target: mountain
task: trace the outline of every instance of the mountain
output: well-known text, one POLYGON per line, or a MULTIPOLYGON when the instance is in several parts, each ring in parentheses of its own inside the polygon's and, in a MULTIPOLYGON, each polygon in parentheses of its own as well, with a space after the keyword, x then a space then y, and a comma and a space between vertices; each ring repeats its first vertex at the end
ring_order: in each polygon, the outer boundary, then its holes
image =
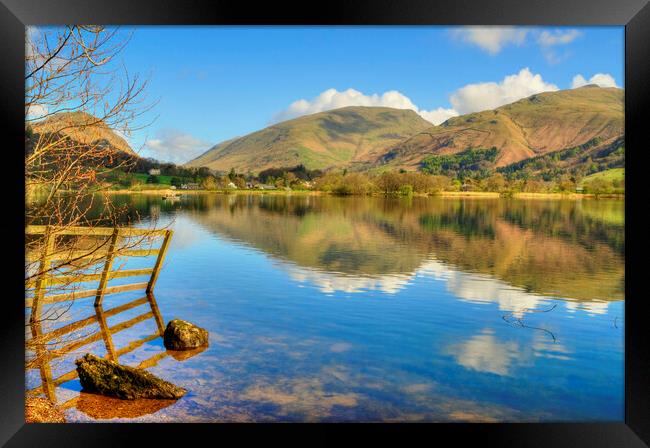
POLYGON ((383 155, 387 149, 409 137, 430 127, 431 123, 423 119, 415 111, 380 107, 367 107, 353 106, 312 114, 276 124, 256 132, 220 143, 185 165, 191 167, 206 166, 214 170, 227 171, 233 168, 240 173, 250 171, 255 173, 268 168, 302 164, 311 169, 321 169, 333 167, 351 167, 371 163, 383 155))
POLYGON ((452 118, 437 126, 432 126, 396 144, 380 157, 376 164, 393 168, 418 169, 425 157, 436 155, 453 155, 467 150, 497 148, 497 154, 492 162, 493 166, 502 167, 526 159, 585 144, 595 138, 608 143, 624 134, 623 89, 613 88, 602 88, 591 84, 581 88, 541 93, 492 110, 483 111, 452 118))
MULTIPOLYGON (((430 161, 455 163, 454 156, 458 155, 462 163, 479 161, 482 169, 502 168, 532 158, 538 158, 556 151, 570 151, 589 143, 590 152, 580 151, 581 156, 560 164, 564 168, 593 163, 587 157, 605 154, 610 146, 620 146, 624 132, 623 89, 587 85, 581 88, 541 93, 498 108, 451 118, 439 126, 432 125, 413 111, 380 107, 347 107, 314 114, 279 123, 256 132, 220 143, 186 165, 190 167, 206 166, 219 171, 258 172, 265 169, 302 164, 311 169, 346 168, 355 170, 420 169, 430 161), (448 156, 437 161, 431 156, 448 156)), ((624 158, 609 157, 598 165, 619 166, 624 158)))
POLYGON ((31 124, 34 134, 50 133, 55 132, 70 139, 75 142, 82 144, 105 144, 114 149, 132 156, 137 156, 125 139, 120 136, 104 122, 93 115, 83 112, 61 112, 53 115, 43 120, 31 124))

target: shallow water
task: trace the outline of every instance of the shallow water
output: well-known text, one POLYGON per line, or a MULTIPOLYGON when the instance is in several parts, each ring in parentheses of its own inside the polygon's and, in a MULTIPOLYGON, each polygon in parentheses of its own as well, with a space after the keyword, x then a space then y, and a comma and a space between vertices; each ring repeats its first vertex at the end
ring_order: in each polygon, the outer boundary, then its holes
MULTIPOLYGON (((210 330, 210 347, 180 361, 166 352, 158 336, 120 357, 122 363, 135 366, 147 359, 148 370, 189 390, 178 402, 111 403, 85 393, 66 413, 69 421, 503 421, 622 421, 624 416, 624 201, 608 200, 561 201, 494 199, 418 198, 342 198, 323 196, 239 195, 189 195, 173 203, 152 195, 114 196, 142 216, 144 228, 154 219, 159 225, 170 224, 175 233, 154 293, 164 323, 179 317, 210 330)), ((118 349, 156 331, 155 319, 147 319, 112 336, 118 349)), ((54 376, 74 369, 73 358, 86 351, 106 353, 101 340, 52 364, 54 376)), ((78 379, 56 387, 57 400, 63 402, 80 394, 78 379)), ((93 314, 92 299, 79 299, 66 320, 93 314)), ((135 291, 107 297, 105 307, 110 308, 143 296, 135 291)), ((147 304, 108 318, 109 326, 149 311, 147 304)), ((27 372, 28 389, 41 383, 38 370, 27 372)), ((145 259, 133 259, 129 267, 143 265, 145 259)))

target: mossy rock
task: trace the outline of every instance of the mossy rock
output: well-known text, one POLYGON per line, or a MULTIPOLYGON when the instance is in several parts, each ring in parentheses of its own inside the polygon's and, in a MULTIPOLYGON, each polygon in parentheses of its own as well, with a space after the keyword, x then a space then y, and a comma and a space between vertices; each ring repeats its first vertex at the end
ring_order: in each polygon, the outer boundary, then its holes
POLYGON ((113 361, 101 358, 91 354, 87 354, 75 361, 81 385, 86 392, 92 392, 129 400, 141 398, 170 399, 178 399, 186 393, 185 389, 176 386, 144 370, 121 365, 113 361))
POLYGON ((208 345, 208 331, 189 322, 179 319, 174 319, 168 323, 164 333, 164 344, 167 349, 172 350, 189 350, 208 345))

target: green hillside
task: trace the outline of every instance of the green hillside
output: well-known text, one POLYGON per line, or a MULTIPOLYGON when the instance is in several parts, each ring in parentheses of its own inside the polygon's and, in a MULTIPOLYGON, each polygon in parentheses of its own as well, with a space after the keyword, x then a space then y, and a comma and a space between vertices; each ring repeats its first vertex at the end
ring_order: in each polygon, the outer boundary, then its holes
POLYGON ((588 182, 592 181, 596 179, 601 179, 606 181, 615 182, 624 182, 625 178, 625 172, 624 168, 613 168, 601 172, 595 173, 585 177, 584 182, 588 182))
POLYGON ((333 167, 352 167, 370 164, 384 154, 387 148, 431 126, 431 124, 413 111, 380 107, 347 107, 339 109, 317 113, 282 122, 245 136, 220 143, 185 165, 192 167, 205 166, 215 170, 227 171, 233 168, 238 172, 257 172, 269 168, 302 164, 311 169, 323 169, 333 167))

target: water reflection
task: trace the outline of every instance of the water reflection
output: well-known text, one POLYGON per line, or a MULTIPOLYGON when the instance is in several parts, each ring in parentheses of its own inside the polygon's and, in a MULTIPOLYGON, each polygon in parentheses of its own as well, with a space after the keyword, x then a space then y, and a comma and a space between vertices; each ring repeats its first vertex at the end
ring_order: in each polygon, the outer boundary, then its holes
MULTIPOLYGON (((190 320, 210 330, 211 346, 176 369, 171 356, 151 370, 190 391, 186 397, 154 414, 157 421, 526 421, 622 420, 623 411, 623 357, 624 215, 621 201, 538 201, 423 198, 346 198, 306 196, 189 195, 172 204, 147 196, 114 197, 146 218, 157 215, 162 225, 171 220, 175 235, 156 291, 164 314, 190 320)), ((160 349, 149 347, 149 355, 162 353, 160 349)))
MULTIPOLYGON (((141 356, 133 358, 134 352, 145 345, 161 343, 164 330, 164 322, 153 293, 149 293, 144 296, 105 310, 101 304, 93 307, 86 303, 78 305, 79 311, 88 314, 94 307, 94 314, 44 331, 41 324, 30 323, 34 338, 28 342, 27 366, 38 370, 40 375, 40 385, 27 390, 27 395, 44 395, 64 409, 73 407, 96 419, 131 418, 154 413, 175 403, 177 400, 153 400, 149 399, 125 400, 77 391, 71 391, 69 386, 77 390, 77 385, 71 385, 78 377, 73 360, 88 352, 122 363, 126 359, 134 364, 133 359, 137 359, 136 368, 150 368, 167 356, 171 356, 180 361, 187 359, 201 352, 202 350, 184 352, 168 351, 162 350, 152 356, 141 356), (154 326, 153 332, 149 331, 143 336, 138 332, 129 334, 128 330, 150 328, 154 326)), ((111 297, 111 302, 120 301, 119 294, 111 297)))
POLYGON ((452 346, 449 349, 459 364, 467 368, 482 372, 486 372, 501 375, 508 375, 512 363, 521 360, 519 344, 512 342, 504 342, 497 339, 491 329, 483 329, 481 333, 458 345, 452 346))
MULTIPOLYGON (((394 293, 405 287, 413 277, 442 266, 449 270, 488 275, 529 293, 590 301, 622 300, 624 288, 624 224, 622 203, 598 201, 581 202, 496 200, 486 206, 486 200, 454 200, 414 198, 408 202, 401 199, 214 195, 190 198, 184 215, 220 236, 244 243, 290 263, 289 272, 294 280, 316 284, 324 291, 360 292, 371 289, 394 293)), ((493 293, 482 289, 491 287, 488 280, 471 282, 464 278, 464 297, 481 299, 493 293)))

